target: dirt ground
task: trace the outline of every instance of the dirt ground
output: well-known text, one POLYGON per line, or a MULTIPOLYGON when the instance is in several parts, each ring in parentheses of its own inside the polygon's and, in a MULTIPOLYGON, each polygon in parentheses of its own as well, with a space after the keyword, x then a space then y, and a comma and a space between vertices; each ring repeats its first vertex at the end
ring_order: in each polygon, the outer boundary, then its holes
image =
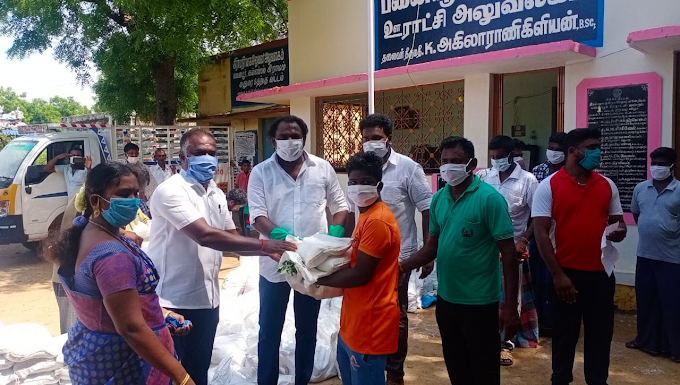
MULTIPOLYGON (((0 322, 7 324, 25 322, 44 324, 55 336, 59 333, 58 311, 50 281, 51 266, 20 245, 0 246, 0 303, 2 307, 0 322)), ((680 365, 665 358, 651 357, 643 353, 626 349, 623 344, 635 335, 635 315, 617 313, 615 320, 615 330, 610 371, 610 384, 650 384, 663 385, 680 384, 680 365)), ((406 384, 423 383, 429 385, 441 385, 449 383, 441 352, 441 343, 432 308, 410 316, 410 328, 409 355, 406 362, 406 384)), ((551 339, 542 339, 539 347, 535 349, 515 349, 515 365, 502 369, 502 383, 510 385, 549 384, 551 339)), ((574 374, 576 379, 575 384, 585 384, 583 377, 583 350, 580 344, 577 354, 574 374)), ((230 258, 225 258, 221 276, 225 276, 238 263, 230 258)), ((337 378, 322 383, 326 385, 341 385, 337 378)))

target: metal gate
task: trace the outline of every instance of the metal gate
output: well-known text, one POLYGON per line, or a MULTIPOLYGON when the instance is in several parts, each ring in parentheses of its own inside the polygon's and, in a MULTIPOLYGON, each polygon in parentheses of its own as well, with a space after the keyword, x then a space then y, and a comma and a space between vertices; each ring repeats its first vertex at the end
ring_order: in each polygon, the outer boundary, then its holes
MULTIPOLYGON (((375 92, 375 106, 376 112, 385 114, 391 118, 394 124, 394 131, 392 137, 392 147, 398 152, 409 156, 421 165, 428 172, 437 172, 441 162, 438 147, 443 139, 451 135, 463 136, 464 90, 464 82, 455 82, 375 92)), ((317 99, 317 153, 331 163, 336 170, 344 170, 346 162, 351 155, 361 150, 362 141, 359 123, 368 113, 366 93, 359 95, 321 98, 317 99)))

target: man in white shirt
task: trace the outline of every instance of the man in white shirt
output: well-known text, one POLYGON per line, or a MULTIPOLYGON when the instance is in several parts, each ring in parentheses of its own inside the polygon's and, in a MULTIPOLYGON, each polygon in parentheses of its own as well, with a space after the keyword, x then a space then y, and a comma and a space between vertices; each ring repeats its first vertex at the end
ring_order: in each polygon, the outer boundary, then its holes
MULTIPOLYGON (((516 144, 511 137, 501 135, 492 139, 489 145, 489 153, 493 167, 487 171, 484 181, 492 186, 501 193, 507 202, 514 229, 514 240, 519 259, 522 261, 520 267, 520 274, 525 275, 529 274, 528 262, 523 256, 526 251, 529 240, 534 236, 528 226, 531 216, 531 209, 534 194, 538 185, 536 178, 532 173, 523 170, 521 166, 515 159, 516 144)), ((522 308, 522 327, 517 336, 517 341, 521 347, 536 347, 538 343, 538 319, 534 306, 527 306, 527 298, 534 298, 528 277, 520 282, 519 302, 522 308)), ((512 342, 506 341, 501 343, 501 365, 512 365, 513 359, 510 352, 514 346, 512 342)))
POLYGON ((180 314, 193 323, 193 330, 185 337, 173 337, 178 357, 196 384, 207 384, 207 372, 210 364, 215 333, 219 318, 219 275, 222 259, 222 250, 254 255, 268 254, 278 258, 284 251, 297 249, 293 244, 276 240, 264 241, 243 237, 228 231, 235 229, 225 196, 212 179, 217 166, 215 139, 207 130, 193 129, 184 134, 180 142, 180 158, 182 171, 170 178, 157 189, 152 199, 153 217, 148 253, 154 262, 161 278, 157 290, 162 306, 180 314))
POLYGON ((164 149, 159 148, 154 151, 154 159, 157 163, 151 170, 152 175, 158 185, 162 183, 173 175, 177 172, 175 164, 168 167, 167 162, 167 155, 164 149))
POLYGON ((151 167, 151 178, 146 190, 146 196, 150 199, 158 185, 159 185, 169 178, 177 172, 175 164, 168 167, 167 162, 167 155, 164 149, 158 147, 154 152, 154 160, 156 160, 157 164, 151 167))
MULTIPOLYGON (((423 169, 420 165, 407 156, 398 153, 391 148, 391 141, 393 130, 393 124, 389 117, 381 114, 371 114, 360 122, 363 140, 363 151, 374 152, 383 159, 381 199, 388 205, 397 220, 401 236, 400 262, 414 254, 419 248, 415 215, 416 208, 422 215, 422 234, 424 242, 429 234, 429 211, 433 193, 423 169)), ((403 384, 404 372, 404 363, 407 355, 408 345, 408 283, 411 272, 407 271, 400 277, 398 297, 400 309, 400 322, 398 352, 388 356, 386 367, 387 384, 403 384)), ((348 236, 352 234, 356 221, 357 206, 351 203, 347 232, 348 236)), ((422 279, 431 273, 434 265, 434 261, 423 268, 422 279)))
POLYGON ((52 173, 57 172, 63 174, 65 179, 68 199, 70 201, 77 193, 85 181, 87 174, 91 168, 92 160, 89 156, 85 158, 81 168, 74 164, 68 163, 64 165, 57 165, 58 161, 62 159, 69 159, 73 157, 83 157, 83 150, 79 147, 75 146, 70 149, 68 153, 61 154, 54 157, 46 164, 45 171, 52 173))
POLYGON ((150 197, 147 193, 148 187, 152 180, 147 166, 143 163, 143 159, 139 154, 139 146, 131 142, 124 145, 124 154, 125 158, 121 161, 126 164, 135 171, 135 173, 138 177, 139 187, 140 209, 144 214, 150 218, 153 218, 148 205, 150 197))
MULTIPOLYGON (((303 120, 294 116, 286 116, 276 120, 268 130, 276 152, 272 157, 254 167, 249 178, 248 194, 251 222, 263 239, 284 239, 288 235, 306 237, 321 232, 340 237, 344 236, 348 206, 334 170, 328 162, 304 151, 308 128, 303 120), (326 206, 333 217, 330 229, 326 217, 326 206)), ((278 271, 278 259, 269 257, 260 257, 260 301, 258 357, 258 385, 277 385, 279 373, 279 348, 286 310, 290 294, 290 287, 283 276, 278 271)), ((295 291, 294 302, 296 328, 295 385, 308 384, 312 374, 316 343, 317 323, 320 301, 295 291)))

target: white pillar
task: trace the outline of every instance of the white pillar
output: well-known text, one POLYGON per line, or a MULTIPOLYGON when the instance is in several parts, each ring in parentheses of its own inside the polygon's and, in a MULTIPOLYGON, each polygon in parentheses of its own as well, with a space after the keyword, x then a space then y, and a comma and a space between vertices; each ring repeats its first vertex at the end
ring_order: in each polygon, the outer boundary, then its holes
POLYGON ((492 128, 493 116, 493 74, 472 74, 465 77, 464 94, 464 136, 474 144, 475 150, 475 155, 478 160, 478 168, 485 168, 488 164, 488 145, 492 128))
POLYGON ((299 98, 290 99, 290 114, 299 117, 307 123, 309 130, 305 146, 305 150, 309 153, 317 155, 316 139, 316 114, 315 97, 301 97, 299 98))

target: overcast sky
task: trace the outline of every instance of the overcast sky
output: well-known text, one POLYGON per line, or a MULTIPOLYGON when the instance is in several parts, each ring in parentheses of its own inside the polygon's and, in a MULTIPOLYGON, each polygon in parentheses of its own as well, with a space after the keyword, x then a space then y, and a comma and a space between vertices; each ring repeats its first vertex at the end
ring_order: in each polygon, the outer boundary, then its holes
POLYGON ((0 87, 10 87, 19 94, 26 92, 28 99, 39 98, 47 100, 53 96, 67 97, 72 96, 80 103, 90 107, 94 104, 93 93, 88 85, 84 88, 77 84, 75 74, 66 66, 55 60, 51 49, 41 54, 34 54, 21 61, 8 59, 6 53, 12 44, 12 38, 0 37, 0 87))

